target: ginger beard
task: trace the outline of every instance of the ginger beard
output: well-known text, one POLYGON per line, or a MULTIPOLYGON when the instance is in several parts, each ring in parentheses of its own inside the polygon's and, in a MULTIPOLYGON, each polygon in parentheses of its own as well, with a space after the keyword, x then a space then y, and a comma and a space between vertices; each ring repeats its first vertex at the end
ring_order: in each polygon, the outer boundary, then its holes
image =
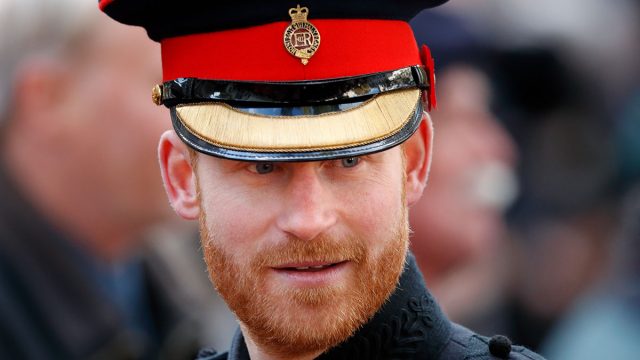
POLYGON ((238 262, 235 256, 227 252, 215 236, 214 229, 209 230, 203 210, 200 217, 200 232, 206 264, 213 284, 243 325, 243 329, 249 332, 253 341, 275 355, 302 355, 326 350, 347 339, 357 329, 368 321, 389 297, 395 288, 404 266, 408 247, 408 220, 403 188, 402 201, 396 227, 388 232, 388 238, 377 240, 385 243, 379 254, 371 254, 363 238, 336 238, 321 236, 311 241, 289 238, 281 245, 260 249, 256 256, 248 262, 238 262), (346 285, 334 285, 303 289, 282 287, 267 287, 269 265, 320 259, 325 260, 349 259, 355 271, 351 271, 346 285))

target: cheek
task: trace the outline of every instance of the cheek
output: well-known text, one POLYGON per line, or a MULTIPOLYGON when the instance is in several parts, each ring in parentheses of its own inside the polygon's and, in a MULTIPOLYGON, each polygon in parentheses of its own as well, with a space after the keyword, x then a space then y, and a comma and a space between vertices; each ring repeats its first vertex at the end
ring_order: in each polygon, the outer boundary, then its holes
POLYGON ((402 178, 398 177, 371 177, 374 179, 360 185, 357 191, 352 191, 345 197, 343 218, 345 222, 353 231, 357 231, 359 236, 369 243, 372 249, 378 249, 380 245, 385 242, 380 239, 391 239, 394 235, 404 207, 402 196, 402 178))
POLYGON ((273 201, 269 201, 268 194, 261 193, 244 188, 240 189, 227 183, 204 184, 200 183, 201 204, 209 231, 219 244, 228 252, 241 256, 252 256, 254 249, 261 239, 269 232, 274 221, 273 201))

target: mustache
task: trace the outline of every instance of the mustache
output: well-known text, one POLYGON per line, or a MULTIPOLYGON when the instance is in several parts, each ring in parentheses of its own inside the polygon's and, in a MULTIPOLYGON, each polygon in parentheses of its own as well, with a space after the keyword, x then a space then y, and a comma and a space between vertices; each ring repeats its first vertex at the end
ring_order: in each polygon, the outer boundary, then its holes
POLYGON ((260 249, 259 254, 252 260, 251 267, 257 269, 268 267, 275 267, 283 264, 312 262, 333 263, 338 263, 344 261, 351 261, 357 264, 362 263, 366 258, 366 246, 364 241, 355 237, 345 237, 339 238, 326 235, 322 235, 312 240, 303 240, 299 239, 294 236, 288 236, 286 240, 278 244, 266 246, 265 248, 260 249))

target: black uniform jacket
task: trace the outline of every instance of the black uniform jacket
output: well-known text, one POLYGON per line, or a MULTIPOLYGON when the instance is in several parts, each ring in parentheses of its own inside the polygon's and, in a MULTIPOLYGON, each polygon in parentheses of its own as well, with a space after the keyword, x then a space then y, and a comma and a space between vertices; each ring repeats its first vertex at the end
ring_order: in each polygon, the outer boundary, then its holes
MULTIPOLYGON (((423 278, 416 265, 414 257, 410 254, 399 284, 387 303, 378 311, 370 321, 344 342, 322 354, 318 359, 343 359, 347 360, 370 359, 469 359, 477 360, 488 359, 543 359, 541 356, 521 346, 512 346, 507 337, 497 336, 490 338, 480 336, 467 329, 448 320, 425 287, 423 278)), ((228 353, 217 354, 212 350, 202 350, 197 360, 241 360, 250 359, 242 333, 238 329, 228 353)))

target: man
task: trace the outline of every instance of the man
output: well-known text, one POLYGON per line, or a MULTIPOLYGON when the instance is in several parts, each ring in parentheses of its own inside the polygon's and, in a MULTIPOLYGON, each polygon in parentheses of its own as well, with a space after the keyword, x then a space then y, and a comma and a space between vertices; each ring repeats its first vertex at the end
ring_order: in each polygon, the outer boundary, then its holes
POLYGON ((411 209, 410 223, 413 230, 411 248, 431 290, 449 317, 466 324, 479 318, 499 300, 507 281, 504 271, 507 257, 506 224, 502 216, 504 210, 512 201, 516 192, 514 169, 515 149, 511 139, 488 109, 489 82, 480 71, 470 66, 455 65, 439 72, 439 108, 434 120, 438 126, 438 140, 435 145, 432 172, 425 194, 411 209), (461 224, 459 219, 467 220, 461 224))
POLYGON ((157 45, 148 41, 141 29, 126 29, 104 18, 92 3, 82 0, 9 0, 0 3, 0 122, 2 138, 0 142, 0 324, 0 359, 84 359, 91 358, 132 359, 193 356, 199 351, 193 321, 188 317, 180 298, 172 294, 177 285, 158 256, 140 253, 144 233, 152 226, 165 221, 173 214, 168 211, 153 147, 161 133, 169 127, 162 110, 140 99, 160 73, 157 45))
POLYGON ((429 184, 422 198, 411 207, 410 222, 412 231, 411 249, 431 291, 449 318, 474 329, 486 332, 503 331, 501 318, 505 310, 500 308, 511 273, 507 271, 510 247, 506 237, 507 227, 504 212, 512 203, 518 192, 515 170, 517 157, 517 149, 511 137, 500 124, 490 107, 494 93, 485 66, 492 53, 491 45, 480 40, 463 19, 448 14, 423 12, 410 21, 419 43, 429 44, 438 61, 438 111, 432 116, 437 132, 429 184))
POLYGON ((512 345, 502 336, 489 341, 448 322, 426 290, 412 256, 407 256, 408 238, 407 207, 419 198, 426 183, 431 153, 431 123, 422 106, 434 106, 432 61, 427 50, 423 50, 425 69, 407 20, 424 6, 434 6, 444 1, 411 2, 371 1, 364 2, 312 1, 295 6, 283 1, 225 4, 190 1, 178 4, 158 3, 146 7, 143 1, 105 0, 99 6, 117 21, 144 26, 152 39, 162 42, 164 83, 153 91, 155 101, 170 107, 175 131, 165 132, 160 140, 159 155, 165 186, 174 210, 185 219, 199 219, 205 257, 212 282, 241 322, 228 354, 202 353, 202 358, 230 359, 393 358, 489 358, 491 354, 505 358, 538 358, 534 353, 512 345))

